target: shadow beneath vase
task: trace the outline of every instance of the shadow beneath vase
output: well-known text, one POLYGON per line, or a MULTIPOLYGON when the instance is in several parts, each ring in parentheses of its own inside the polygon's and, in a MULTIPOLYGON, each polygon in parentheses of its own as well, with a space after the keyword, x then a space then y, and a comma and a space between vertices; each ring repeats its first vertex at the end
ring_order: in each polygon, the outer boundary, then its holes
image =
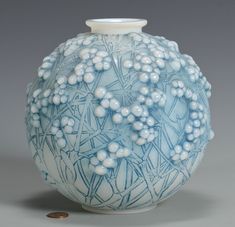
POLYGON ((70 212, 87 212, 82 209, 80 204, 74 202, 68 199, 55 190, 51 190, 53 191, 49 191, 37 194, 32 197, 23 200, 18 203, 20 204, 26 208, 35 209, 33 210, 57 211, 61 211, 59 210, 70 212))
POLYGON ((29 209, 45 211, 45 215, 49 211, 66 211, 70 213, 70 217, 67 223, 91 226, 103 226, 101 227, 110 226, 114 227, 127 226, 150 226, 153 224, 167 223, 198 219, 206 216, 210 216, 216 204, 216 200, 210 196, 187 190, 181 190, 173 197, 162 203, 155 209, 145 213, 130 215, 109 215, 93 214, 83 210, 80 205, 67 199, 56 191, 50 191, 38 194, 25 200, 20 201, 18 205, 22 206, 25 208, 29 209))

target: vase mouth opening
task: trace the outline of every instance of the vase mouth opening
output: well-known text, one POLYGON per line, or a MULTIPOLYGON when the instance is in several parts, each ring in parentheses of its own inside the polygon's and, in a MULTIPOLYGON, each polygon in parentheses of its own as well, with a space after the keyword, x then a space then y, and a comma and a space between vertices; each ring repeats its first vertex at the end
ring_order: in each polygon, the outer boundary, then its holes
POLYGON ((86 20, 86 25, 91 28, 91 32, 93 33, 110 34, 124 34, 132 32, 142 32, 142 27, 143 27, 148 24, 146 19, 126 18, 101 18, 99 19, 92 19, 86 20))

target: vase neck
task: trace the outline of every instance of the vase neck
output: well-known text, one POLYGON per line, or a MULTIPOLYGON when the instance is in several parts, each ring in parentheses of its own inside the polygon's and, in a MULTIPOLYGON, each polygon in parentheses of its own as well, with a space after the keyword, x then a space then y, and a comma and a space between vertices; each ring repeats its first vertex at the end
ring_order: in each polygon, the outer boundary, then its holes
POLYGON ((147 24, 147 20, 143 19, 122 18, 121 18, 108 18, 104 19, 90 19, 86 21, 86 25, 90 27, 92 33, 109 34, 126 34, 132 32, 142 32, 142 27, 143 27, 147 24))

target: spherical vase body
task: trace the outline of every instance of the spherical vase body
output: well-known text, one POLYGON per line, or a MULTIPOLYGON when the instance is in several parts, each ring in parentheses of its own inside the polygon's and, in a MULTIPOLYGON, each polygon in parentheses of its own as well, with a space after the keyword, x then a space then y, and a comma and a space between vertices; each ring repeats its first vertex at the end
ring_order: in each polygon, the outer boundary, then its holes
MULTIPOLYGON (((28 140, 33 153, 33 157, 45 181, 51 185, 68 198, 81 204, 86 208, 98 212, 115 212, 147 209, 155 205, 173 194, 188 180, 202 158, 205 147, 208 141, 213 135, 210 125, 210 116, 208 98, 211 94, 211 86, 194 61, 190 56, 180 53, 177 44, 162 37, 154 36, 141 32, 141 29, 126 29, 115 32, 105 32, 101 29, 96 32, 80 34, 60 45, 44 60, 38 71, 38 77, 28 86, 27 97, 26 119, 28 140)), ((119 23, 112 21, 110 27, 119 23)), ((102 25, 98 20, 97 24, 102 25)))

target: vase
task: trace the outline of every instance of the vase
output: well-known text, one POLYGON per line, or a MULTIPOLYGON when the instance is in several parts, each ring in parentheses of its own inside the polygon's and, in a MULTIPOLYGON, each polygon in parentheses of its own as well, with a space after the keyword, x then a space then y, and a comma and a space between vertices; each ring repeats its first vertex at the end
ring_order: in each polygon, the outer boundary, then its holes
POLYGON ((92 212, 112 214, 143 212, 153 208, 160 202, 174 194, 190 177, 203 157, 205 146, 213 136, 210 124, 210 115, 208 99, 211 95, 211 86, 190 55, 181 54, 176 42, 168 40, 161 36, 153 36, 142 32, 142 27, 146 25, 147 21, 143 19, 132 19, 114 18, 112 19, 95 19, 87 20, 86 24, 91 28, 91 32, 79 34, 75 37, 61 44, 48 56, 44 58, 42 64, 38 70, 38 77, 28 85, 27 94, 26 120, 28 141, 33 154, 33 158, 44 180, 66 197, 81 204, 84 209, 92 212))

